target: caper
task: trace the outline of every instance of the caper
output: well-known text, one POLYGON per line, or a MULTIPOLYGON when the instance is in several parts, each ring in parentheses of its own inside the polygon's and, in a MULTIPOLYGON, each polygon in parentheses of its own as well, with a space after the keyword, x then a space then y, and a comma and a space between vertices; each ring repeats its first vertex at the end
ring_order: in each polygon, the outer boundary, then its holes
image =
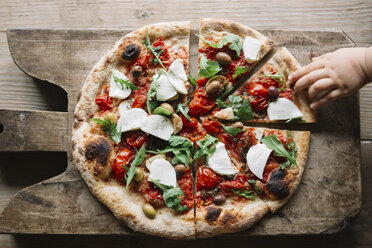
POLYGON ((181 176, 185 173, 186 169, 186 166, 183 164, 178 164, 173 168, 175 168, 176 174, 177 176, 181 176))
POLYGON ((137 44, 132 43, 132 44, 127 45, 121 57, 122 57, 123 60, 129 62, 134 60, 137 59, 140 53, 140 49, 137 44))
POLYGON ((217 52, 216 59, 218 63, 223 65, 227 65, 231 63, 231 59, 230 55, 226 54, 228 53, 223 52, 219 52, 218 54, 217 52))
POLYGON ((130 72, 133 78, 134 77, 138 77, 142 72, 142 67, 137 65, 137 66, 132 67, 130 71, 130 72))
POLYGON ((274 99, 278 97, 279 96, 279 92, 277 88, 275 86, 271 86, 269 87, 267 93, 268 91, 268 97, 272 99, 274 99))
POLYGON ((182 127, 183 129, 183 124, 182 120, 179 115, 175 114, 172 114, 172 121, 173 129, 174 129, 173 133, 176 134, 181 131, 182 127))
POLYGON ((215 80, 216 81, 212 81, 208 83, 207 83, 206 87, 206 91, 208 95, 212 95, 219 91, 221 85, 219 81, 215 80))
POLYGON ((143 206, 143 211, 146 216, 151 219, 154 219, 156 215, 156 211, 153 206, 147 203, 146 202, 143 206))
POLYGON ((222 194, 217 194, 219 195, 215 195, 213 198, 213 203, 217 205, 221 205, 225 203, 226 201, 226 197, 222 194))
POLYGON ((159 106, 161 107, 168 110, 172 113, 174 112, 174 110, 172 106, 170 104, 166 103, 163 103, 159 106))
POLYGON ((117 122, 116 121, 116 115, 114 113, 110 112, 106 114, 105 117, 107 119, 111 121, 117 122))
POLYGON ((137 167, 135 171, 134 180, 137 182, 141 182, 143 180, 144 176, 144 174, 143 169, 138 167, 138 169, 137 167))
POLYGON ((233 128, 237 128, 242 129, 243 127, 243 123, 241 122, 236 122, 233 124, 233 128))

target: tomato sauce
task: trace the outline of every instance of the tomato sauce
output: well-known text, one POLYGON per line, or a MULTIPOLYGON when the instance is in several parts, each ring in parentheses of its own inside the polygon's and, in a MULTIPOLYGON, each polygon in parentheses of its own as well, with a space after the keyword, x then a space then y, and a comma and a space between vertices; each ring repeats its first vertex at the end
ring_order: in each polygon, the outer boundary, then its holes
POLYGON ((216 104, 216 102, 215 98, 209 97, 204 87, 198 87, 195 91, 192 99, 189 104, 189 115, 192 116, 200 116, 204 115, 210 111, 216 104))
POLYGON ((192 174, 190 169, 185 170, 185 174, 181 176, 178 180, 178 184, 184 193, 184 195, 181 200, 181 204, 184 205, 186 205, 189 209, 193 207, 194 203, 193 192, 193 185, 192 174))
POLYGON ((126 147, 122 148, 118 151, 114 162, 112 165, 113 171, 115 176, 118 181, 123 181, 124 179, 124 175, 128 172, 124 169, 123 164, 129 168, 130 168, 130 163, 133 158, 134 158, 135 154, 135 152, 130 149, 126 147))

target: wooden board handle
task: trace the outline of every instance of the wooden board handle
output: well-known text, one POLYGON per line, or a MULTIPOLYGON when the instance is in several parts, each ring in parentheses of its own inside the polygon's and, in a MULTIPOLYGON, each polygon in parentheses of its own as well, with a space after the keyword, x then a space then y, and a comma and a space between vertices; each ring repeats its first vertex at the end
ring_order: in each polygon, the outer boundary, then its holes
POLYGON ((0 151, 67 151, 67 145, 69 140, 68 135, 68 112, 29 111, 5 110, 0 110, 0 125, 4 128, 0 134, 0 151))

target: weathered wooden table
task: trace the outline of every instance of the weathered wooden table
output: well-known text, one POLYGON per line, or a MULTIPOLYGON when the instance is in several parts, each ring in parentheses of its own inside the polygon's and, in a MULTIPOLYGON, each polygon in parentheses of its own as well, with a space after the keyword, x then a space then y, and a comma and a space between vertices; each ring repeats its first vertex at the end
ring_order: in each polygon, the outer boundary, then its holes
MULTIPOLYGON (((16 1, 2 1, 1 6, 0 20, 5 19, 0 25, 0 108, 30 110, 66 111, 67 107, 66 94, 60 89, 51 85, 28 78, 13 63, 7 47, 5 29, 11 27, 66 28, 134 28, 149 23, 160 21, 168 21, 180 19, 193 21, 195 29, 200 16, 217 16, 234 20, 262 29, 343 30, 358 45, 370 45, 372 41, 372 4, 367 2, 334 1, 325 3, 313 2, 302 3, 277 1, 263 2, 219 2, 211 4, 202 2, 186 3, 171 1, 167 2, 115 3, 51 3, 16 1)), ((361 128, 362 148, 363 206, 360 216, 344 231, 340 234, 317 237, 223 238, 217 238, 190 243, 191 242, 176 243, 182 246, 190 245, 203 246, 213 243, 220 245, 238 244, 265 247, 275 244, 293 247, 328 246, 335 245, 353 247, 370 247, 372 243, 371 217, 372 197, 371 167, 368 163, 372 147, 369 140, 372 136, 371 125, 371 116, 368 112, 370 91, 368 85, 361 93, 361 128)), ((65 169, 67 161, 65 153, 0 153, 0 212, 14 193, 20 189, 58 174, 65 169)), ((32 246, 50 245, 65 247, 77 242, 78 247, 97 247, 102 244, 109 245, 124 245, 142 246, 155 244, 173 247, 174 242, 155 238, 70 236, 48 236, 0 235, 0 247, 32 246)))

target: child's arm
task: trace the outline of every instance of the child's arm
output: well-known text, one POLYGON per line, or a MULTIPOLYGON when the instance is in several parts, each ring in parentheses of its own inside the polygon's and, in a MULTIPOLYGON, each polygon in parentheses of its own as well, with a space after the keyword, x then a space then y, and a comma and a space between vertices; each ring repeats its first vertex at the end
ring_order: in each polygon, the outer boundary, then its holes
POLYGON ((334 51, 313 59, 313 62, 305 66, 293 73, 289 76, 289 81, 296 82, 294 89, 297 92, 308 88, 308 95, 312 102, 310 106, 312 109, 316 109, 328 102, 332 100, 352 94, 359 89, 372 80, 372 47, 368 48, 345 48, 334 51))

